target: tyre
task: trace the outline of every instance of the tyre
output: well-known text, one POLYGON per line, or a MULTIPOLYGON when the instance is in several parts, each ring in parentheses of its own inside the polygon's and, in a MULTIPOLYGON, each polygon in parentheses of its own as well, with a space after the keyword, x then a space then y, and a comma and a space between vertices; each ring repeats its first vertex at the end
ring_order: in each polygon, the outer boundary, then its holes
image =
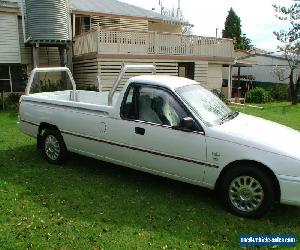
POLYGON ((43 134, 41 140, 41 147, 43 154, 44 157, 49 163, 54 164, 59 164, 64 163, 67 157, 67 150, 63 139, 59 131, 58 131, 54 129, 47 129, 43 134))
POLYGON ((230 212, 243 217, 254 218, 258 218, 262 216, 271 209, 275 202, 276 194, 273 178, 258 166, 249 164, 242 166, 237 166, 230 169, 226 172, 221 181, 219 188, 219 193, 224 205, 230 212))

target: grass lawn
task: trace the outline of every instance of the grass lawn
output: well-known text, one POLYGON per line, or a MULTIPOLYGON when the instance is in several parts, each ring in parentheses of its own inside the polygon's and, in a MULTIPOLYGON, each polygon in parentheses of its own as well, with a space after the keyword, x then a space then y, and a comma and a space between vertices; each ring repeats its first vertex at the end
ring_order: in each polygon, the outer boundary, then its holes
POLYGON ((255 105, 258 106, 265 108, 262 110, 258 109, 249 107, 245 107, 233 105, 230 107, 238 111, 248 114, 261 117, 270 120, 280 123, 287 126, 291 127, 300 131, 300 104, 296 105, 290 105, 290 103, 284 102, 281 102, 277 103, 259 104, 255 105))
MULTIPOLYGON (((158 177, 72 154, 68 163, 62 166, 50 165, 43 160, 34 140, 20 133, 17 127, 17 113, 0 113, 0 249, 144 249, 239 249, 239 234, 296 234, 300 237, 300 208, 289 206, 278 206, 265 217, 259 220, 242 219, 226 212, 216 199, 213 192, 194 186, 158 177)), ((300 107, 292 107, 282 104, 265 105, 265 110, 244 109, 238 108, 238 110, 278 121, 300 130, 300 107)))

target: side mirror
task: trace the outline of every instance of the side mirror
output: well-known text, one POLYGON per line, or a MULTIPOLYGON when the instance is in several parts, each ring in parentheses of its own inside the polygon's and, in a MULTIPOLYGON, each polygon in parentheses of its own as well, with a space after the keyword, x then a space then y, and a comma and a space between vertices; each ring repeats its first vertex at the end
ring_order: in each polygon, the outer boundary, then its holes
POLYGON ((188 132, 197 131, 198 129, 198 127, 196 123, 193 118, 189 117, 186 117, 182 119, 181 122, 180 126, 182 130, 188 132))

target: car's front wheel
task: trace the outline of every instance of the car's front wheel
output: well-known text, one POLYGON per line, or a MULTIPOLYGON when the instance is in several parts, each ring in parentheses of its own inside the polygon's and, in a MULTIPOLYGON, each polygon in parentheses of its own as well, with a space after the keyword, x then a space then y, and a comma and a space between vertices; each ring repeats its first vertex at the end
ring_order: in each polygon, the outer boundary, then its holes
POLYGON ((59 164, 63 163, 66 159, 67 154, 67 150, 63 139, 59 131, 58 131, 54 129, 48 129, 43 133, 42 138, 42 149, 44 158, 49 162, 53 164, 59 164))
POLYGON ((226 172, 222 179, 219 191, 224 204, 227 209, 231 212, 240 216, 246 217, 250 217, 255 218, 260 217, 270 210, 274 204, 276 196, 273 180, 267 172, 260 168, 256 166, 247 165, 249 166, 237 166, 230 169, 226 172))

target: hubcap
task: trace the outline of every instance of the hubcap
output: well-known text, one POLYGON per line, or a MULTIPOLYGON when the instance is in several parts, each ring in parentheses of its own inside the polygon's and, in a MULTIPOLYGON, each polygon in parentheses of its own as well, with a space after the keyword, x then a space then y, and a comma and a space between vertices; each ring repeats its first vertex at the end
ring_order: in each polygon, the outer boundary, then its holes
POLYGON ((52 135, 48 135, 45 140, 45 150, 46 154, 50 159, 54 161, 58 159, 60 154, 60 148, 59 141, 52 135))
POLYGON ((263 201, 264 197, 264 192, 262 187, 260 183, 255 178, 248 176, 240 176, 236 178, 230 183, 229 190, 229 197, 232 204, 238 209, 245 212, 250 212, 255 210, 259 208, 261 205, 263 201))

